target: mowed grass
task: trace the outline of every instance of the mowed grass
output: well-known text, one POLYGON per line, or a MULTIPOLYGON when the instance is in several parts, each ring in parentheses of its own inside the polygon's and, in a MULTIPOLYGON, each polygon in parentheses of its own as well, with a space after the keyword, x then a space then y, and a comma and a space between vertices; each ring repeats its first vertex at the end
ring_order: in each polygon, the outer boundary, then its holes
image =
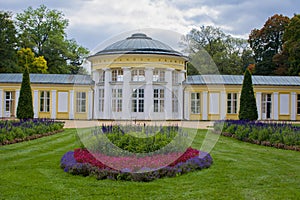
MULTIPOLYGON (((98 181, 93 177, 74 176, 64 172, 59 166, 61 157, 64 153, 77 147, 75 138, 76 130, 67 128, 64 132, 32 141, 0 147, 0 199, 156 199, 239 199, 300 199, 300 152, 282 150, 245 143, 221 136, 211 153, 215 163, 208 169, 191 173, 174 178, 166 178, 147 183, 104 180, 98 181)), ((207 131, 199 131, 193 146, 199 148, 207 131)))

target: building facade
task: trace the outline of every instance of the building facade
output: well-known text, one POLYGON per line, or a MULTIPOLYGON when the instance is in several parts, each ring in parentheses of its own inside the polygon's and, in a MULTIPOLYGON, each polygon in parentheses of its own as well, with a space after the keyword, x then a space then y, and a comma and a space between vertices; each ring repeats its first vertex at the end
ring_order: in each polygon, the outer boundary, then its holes
MULTIPOLYGON (((40 74, 30 74, 33 97, 34 118, 72 119, 132 120, 205 120, 238 119, 239 102, 243 79, 243 76, 227 75, 208 75, 186 76, 187 57, 169 47, 165 44, 140 33, 136 33, 129 37, 112 44, 88 58, 92 65, 92 75, 40 74)), ((253 85, 256 98, 259 120, 300 120, 300 77, 260 76, 252 76, 253 85)), ((16 112, 22 79, 22 74, 0 74, 0 118, 9 118, 16 117, 16 112)))

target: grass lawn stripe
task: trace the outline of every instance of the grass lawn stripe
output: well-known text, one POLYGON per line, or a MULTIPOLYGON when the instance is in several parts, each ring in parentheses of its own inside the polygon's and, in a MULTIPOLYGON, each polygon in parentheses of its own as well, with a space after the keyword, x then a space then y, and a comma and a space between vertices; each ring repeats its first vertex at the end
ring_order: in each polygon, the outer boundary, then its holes
MULTIPOLYGON (((67 129, 63 132, 54 135, 27 142, 0 147, 0 199, 156 199, 273 199, 300 199, 300 156, 299 152, 283 150, 246 143, 225 137, 221 137, 211 153, 214 163, 211 168, 191 173, 174 178, 166 178, 148 183, 128 182, 121 182, 108 180, 98 181, 93 177, 72 176, 59 168, 59 162, 62 155, 66 152, 76 147, 75 137, 76 129, 67 129)), ((192 146, 199 148, 206 132, 200 130, 192 146)))

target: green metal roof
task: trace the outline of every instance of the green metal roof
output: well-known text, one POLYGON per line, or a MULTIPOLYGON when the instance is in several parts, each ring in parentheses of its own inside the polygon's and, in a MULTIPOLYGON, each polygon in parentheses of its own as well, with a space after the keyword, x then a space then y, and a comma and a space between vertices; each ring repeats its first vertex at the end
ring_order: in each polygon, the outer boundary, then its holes
MULTIPOLYGON (((188 76, 184 84, 191 85, 216 85, 220 84, 225 85, 242 85, 243 81, 243 75, 194 75, 192 76, 188 76)), ((252 81, 253 85, 264 85, 283 86, 300 86, 300 77, 296 76, 257 76, 253 75, 252 77, 252 81)))
MULTIPOLYGON (((90 75, 82 75, 62 74, 30 74, 30 80, 32 84, 62 84, 91 85, 93 84, 93 81, 90 75)), ((22 81, 22 74, 20 73, 0 73, 0 83, 21 83, 22 81)))

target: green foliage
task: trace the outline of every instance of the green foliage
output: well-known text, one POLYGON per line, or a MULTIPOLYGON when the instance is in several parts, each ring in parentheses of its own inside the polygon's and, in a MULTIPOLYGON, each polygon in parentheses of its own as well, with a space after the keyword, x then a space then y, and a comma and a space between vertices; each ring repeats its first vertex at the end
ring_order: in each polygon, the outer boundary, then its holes
POLYGON ((60 122, 56 122, 51 120, 37 119, 33 120, 23 120, 19 121, 15 120, 10 120, 0 121, 0 144, 6 141, 12 141, 16 139, 24 139, 29 136, 33 136, 39 134, 43 134, 63 129, 64 124, 60 122))
POLYGON ((45 5, 41 5, 38 9, 33 9, 31 6, 22 13, 17 14, 16 21, 19 33, 20 47, 28 47, 34 50, 37 56, 43 56, 47 62, 48 68, 48 73, 69 73, 76 74, 80 70, 80 66, 83 61, 83 57, 88 54, 88 50, 85 48, 77 44, 75 40, 71 40, 67 39, 66 34, 66 29, 68 25, 68 20, 64 16, 62 12, 56 10, 52 10, 48 9, 45 5))
POLYGON ((30 48, 22 48, 17 52, 18 58, 18 62, 19 66, 26 67, 30 68, 29 69, 30 73, 47 73, 47 63, 43 56, 36 57, 30 48))
POLYGON ((296 15, 294 15, 286 29, 284 34, 283 37, 285 42, 283 51, 287 53, 289 66, 288 73, 290 75, 300 75, 300 56, 299 58, 300 52, 300 14, 296 15))
POLYGON ((182 152, 188 147, 191 142, 191 137, 187 132, 183 132, 181 128, 169 126, 168 127, 152 126, 119 126, 112 126, 107 129, 97 127, 97 128, 90 130, 92 134, 78 132, 79 136, 77 139, 80 139, 79 144, 84 144, 86 148, 95 152, 105 153, 105 154, 114 156, 125 155, 132 155, 129 153, 151 153, 155 154, 160 152, 156 152, 157 150, 162 151, 165 153, 174 152, 182 152), (92 138, 89 136, 92 135, 92 138))
POLYGON ((280 123, 272 123, 252 122, 241 120, 228 120, 224 121, 216 121, 214 124, 214 129, 215 131, 219 130, 219 126, 224 124, 222 132, 224 133, 228 133, 232 134, 236 138, 240 140, 257 141, 260 143, 265 142, 269 142, 269 144, 275 146, 279 144, 289 145, 294 146, 298 146, 300 149, 300 129, 295 127, 290 124, 280 123))
POLYGON ((250 34, 248 41, 254 53, 254 57, 256 62, 255 74, 264 75, 271 75, 276 73, 276 69, 278 68, 273 61, 273 57, 277 54, 282 51, 283 45, 283 36, 285 29, 289 22, 289 18, 286 16, 275 14, 266 21, 264 25, 261 29, 253 29, 250 34))
POLYGON ((11 13, 7 12, 4 12, 0 11, 0 61, 1 59, 0 66, 0 73, 6 73, 19 72, 20 70, 18 66, 17 65, 16 46, 17 42, 16 34, 17 32, 15 28, 14 22, 13 22, 11 13))
POLYGON ((17 117, 20 119, 31 119, 34 117, 33 106, 32 97, 32 93, 30 83, 30 79, 29 75, 28 68, 29 67, 25 66, 21 87, 19 99, 17 109, 17 117))
POLYGON ((251 74, 249 70, 247 69, 245 73, 243 82, 240 100, 240 104, 239 117, 240 120, 257 120, 258 116, 256 102, 253 89, 252 82, 251 74))
POLYGON ((188 65, 188 75, 205 74, 214 74, 218 73, 225 74, 242 74, 243 69, 251 63, 253 62, 251 49, 250 51, 246 40, 238 38, 234 38, 230 35, 226 35, 220 28, 216 28, 211 26, 202 26, 198 29, 193 29, 188 33, 184 39, 183 45, 188 53, 191 60, 191 65, 188 65), (215 65, 217 67, 211 67, 215 65))

